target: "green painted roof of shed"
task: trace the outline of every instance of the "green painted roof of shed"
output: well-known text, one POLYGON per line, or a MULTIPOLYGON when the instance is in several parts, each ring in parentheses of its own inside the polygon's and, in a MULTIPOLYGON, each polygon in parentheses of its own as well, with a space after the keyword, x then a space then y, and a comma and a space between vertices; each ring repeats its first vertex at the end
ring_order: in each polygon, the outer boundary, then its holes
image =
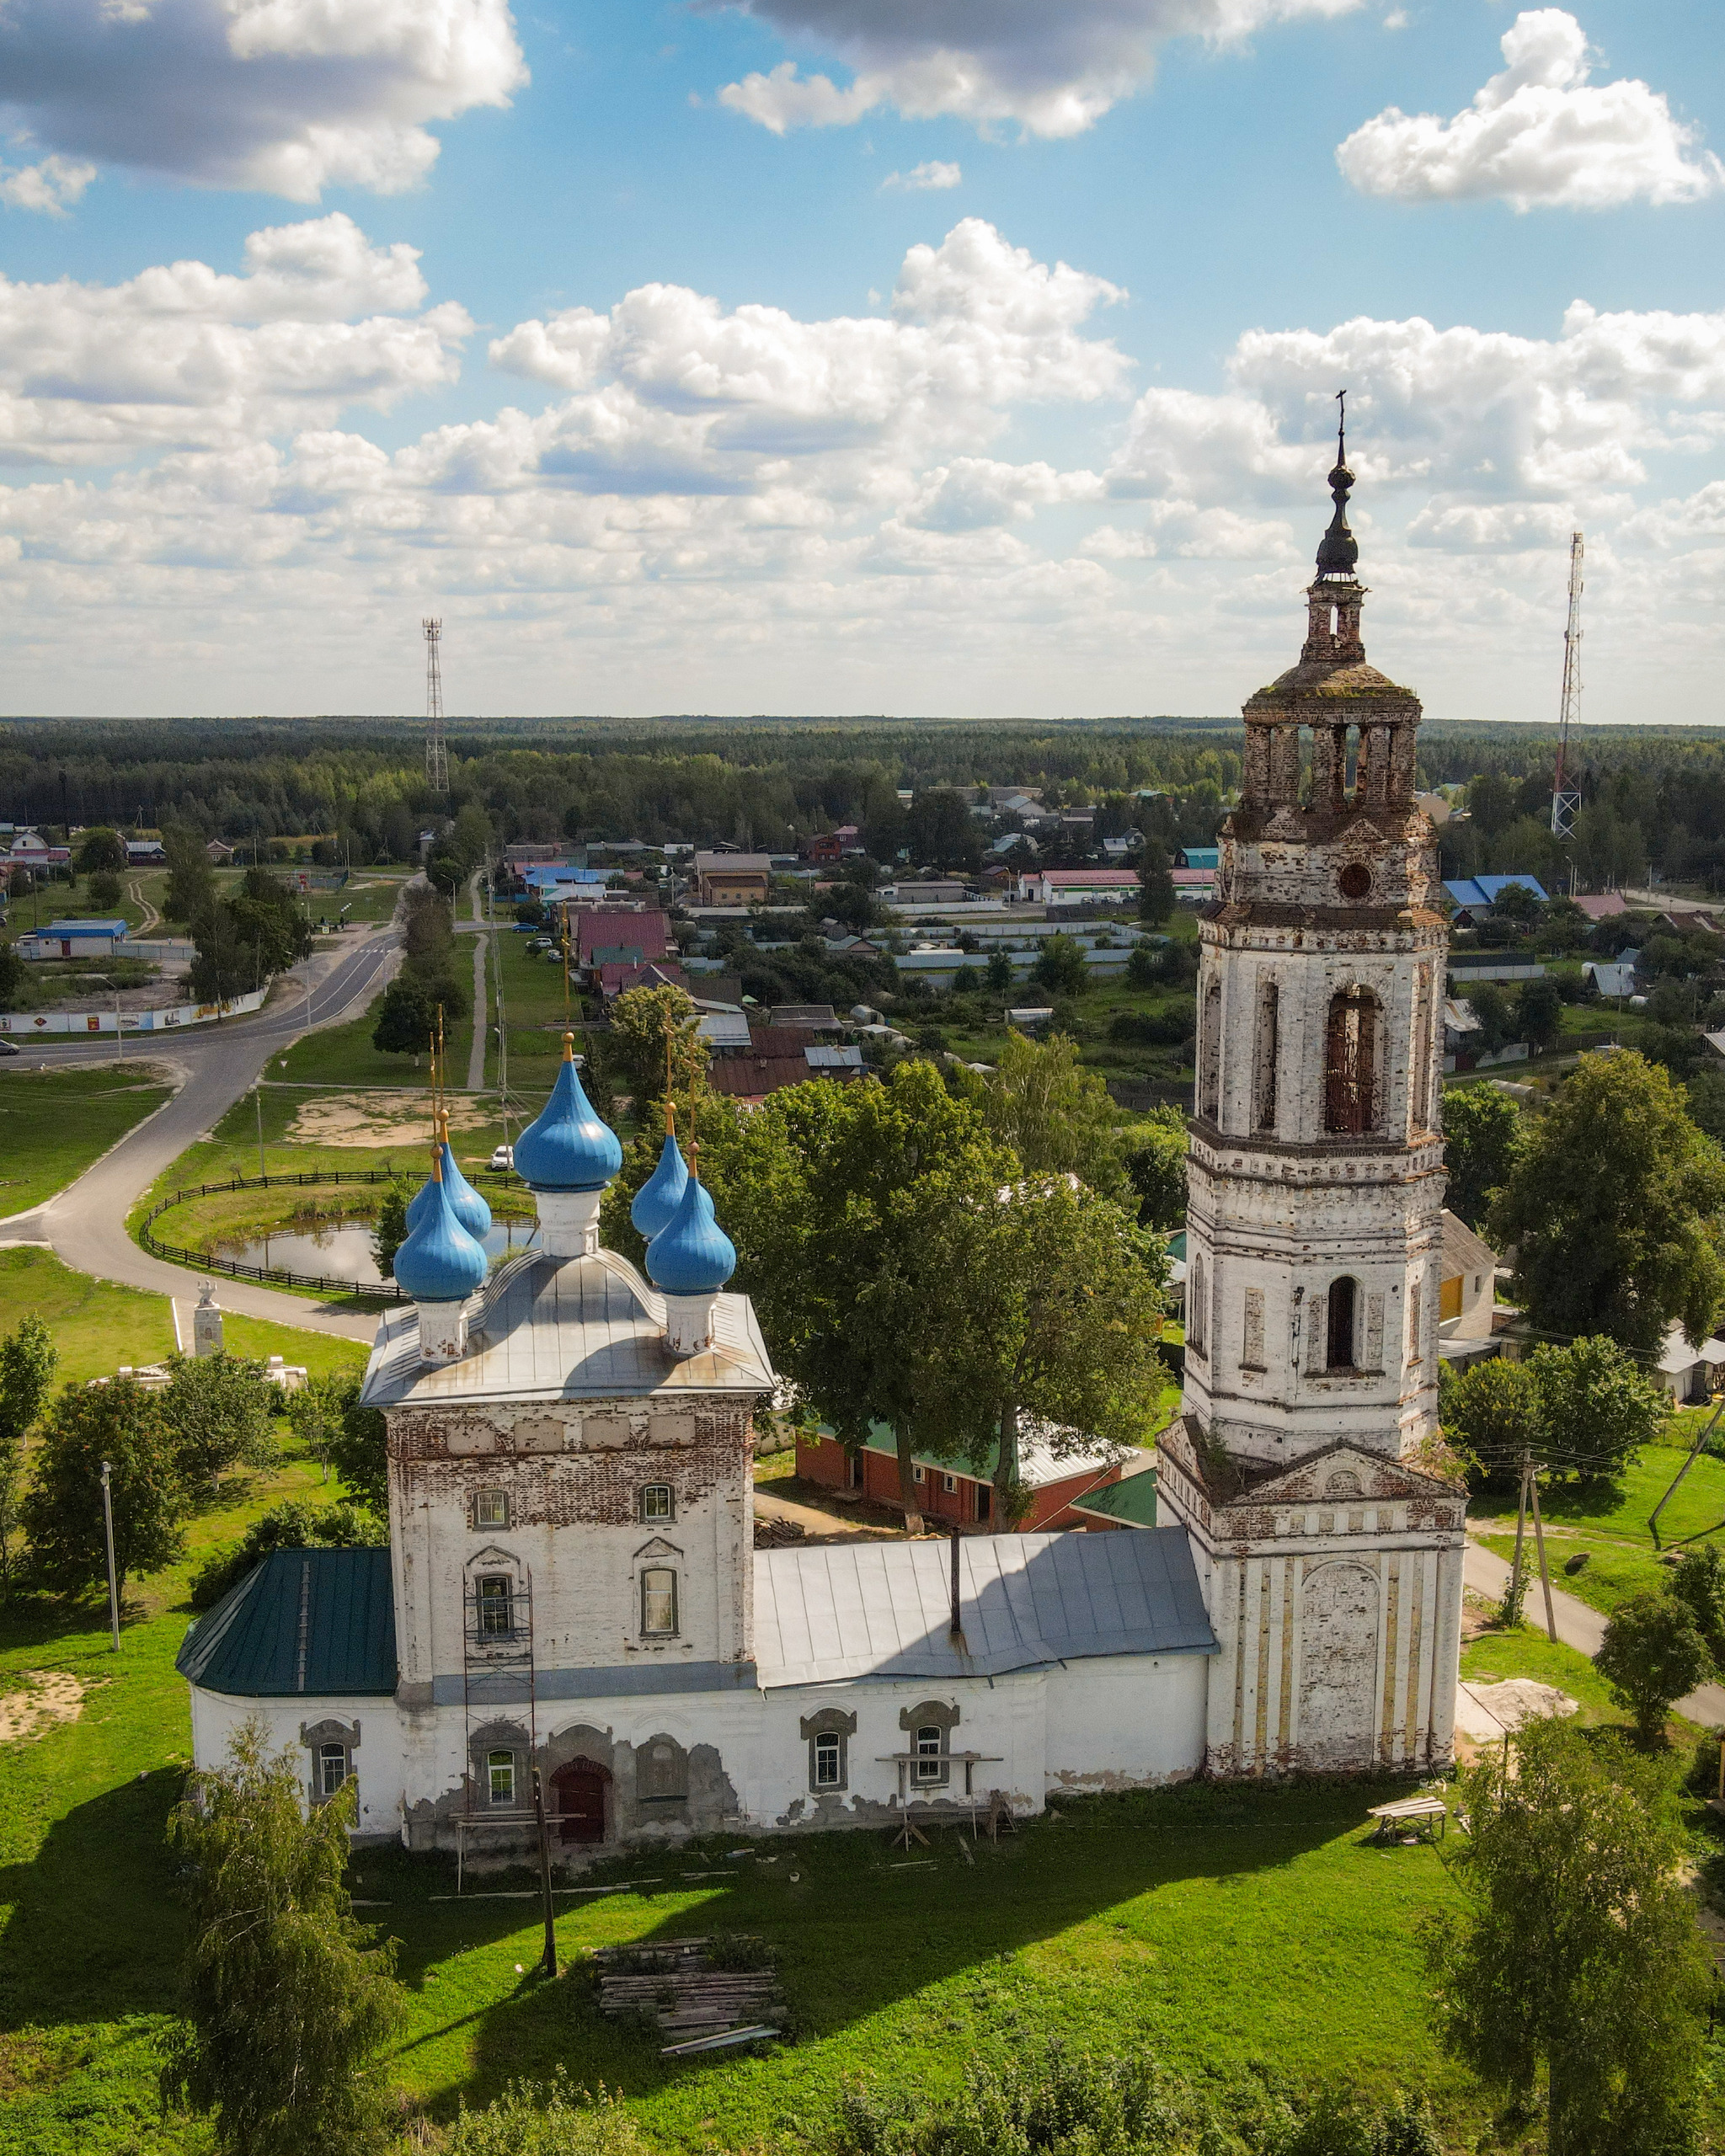
POLYGON ((269 1554, 187 1633, 175 1665, 189 1682, 208 1690, 243 1697, 393 1694, 397 1681, 397 1653, 388 1550, 374 1547, 279 1549, 269 1554))
POLYGON ((1087 1493, 1071 1501, 1071 1510, 1109 1518, 1134 1527, 1152 1529, 1156 1526, 1156 1472, 1152 1468, 1087 1493))

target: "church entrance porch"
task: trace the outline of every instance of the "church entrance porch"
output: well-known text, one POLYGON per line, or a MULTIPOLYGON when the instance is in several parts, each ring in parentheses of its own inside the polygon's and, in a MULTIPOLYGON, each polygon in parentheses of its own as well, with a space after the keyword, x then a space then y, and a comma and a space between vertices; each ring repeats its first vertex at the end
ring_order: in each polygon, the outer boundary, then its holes
POLYGON ((592 1845, 606 1840, 606 1808, 611 1775, 606 1769, 583 1758, 564 1764, 552 1775, 553 1811, 558 1821, 558 1838, 564 1844, 592 1845))

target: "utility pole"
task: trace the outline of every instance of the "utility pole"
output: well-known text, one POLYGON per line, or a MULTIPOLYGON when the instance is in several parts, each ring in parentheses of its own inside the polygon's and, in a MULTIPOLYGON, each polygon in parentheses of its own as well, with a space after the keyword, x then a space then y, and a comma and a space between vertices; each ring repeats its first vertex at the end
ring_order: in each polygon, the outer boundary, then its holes
POLYGON ((1544 1543, 1537 1487, 1536 1472, 1530 1467, 1529 1486, 1549 1639, 1555 1645, 1557 1641, 1551 1581, 1546 1547, 1544 1543))
POLYGON ((436 794, 447 794, 448 786, 441 669, 441 618, 424 617, 421 621, 427 653, 425 776, 428 789, 436 794))
POLYGON ((1524 1450, 1519 1463, 1518 1508, 1514 1550, 1508 1604, 1515 1622, 1519 1623, 1523 1588, 1523 1554, 1530 1470, 1529 1455, 1524 1450))
POLYGON ((547 1826, 544 1804, 541 1770, 537 1764, 532 1768, 532 1785, 538 1844, 544 1927, 544 1941, 540 1967, 546 1977, 555 1978, 558 1973, 557 1950, 547 1826))
POLYGON ((1564 661, 1560 707, 1560 732, 1551 798, 1551 830, 1557 839, 1567 840, 1573 836, 1575 819, 1582 804, 1580 792, 1566 781, 1566 765, 1571 721, 1578 721, 1581 690, 1581 602, 1583 589, 1583 535, 1579 530, 1573 532, 1567 621, 1564 636, 1564 661))
POLYGON ((267 1167, 261 1113, 261 1097, 262 1081, 261 1077, 254 1086, 259 1160, 259 1177, 267 1181, 267 1167))
POLYGON ((101 1462, 101 1482, 104 1527, 107 1575, 113 1652, 120 1652, 120 1609, 117 1587, 110 1481, 111 1472, 110 1463, 105 1460, 101 1462))

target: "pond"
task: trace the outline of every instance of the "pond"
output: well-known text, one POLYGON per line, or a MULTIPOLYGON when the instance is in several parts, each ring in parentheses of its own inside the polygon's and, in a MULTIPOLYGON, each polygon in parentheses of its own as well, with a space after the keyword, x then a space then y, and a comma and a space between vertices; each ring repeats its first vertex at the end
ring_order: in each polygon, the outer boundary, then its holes
MULTIPOLYGON (((313 1228, 302 1226, 211 1239, 211 1252, 245 1264, 350 1282, 360 1287, 382 1284, 372 1250, 372 1225, 370 1221, 331 1219, 313 1228)), ((537 1230, 537 1219, 524 1217, 494 1220, 482 1245, 489 1258, 524 1249, 537 1230)))

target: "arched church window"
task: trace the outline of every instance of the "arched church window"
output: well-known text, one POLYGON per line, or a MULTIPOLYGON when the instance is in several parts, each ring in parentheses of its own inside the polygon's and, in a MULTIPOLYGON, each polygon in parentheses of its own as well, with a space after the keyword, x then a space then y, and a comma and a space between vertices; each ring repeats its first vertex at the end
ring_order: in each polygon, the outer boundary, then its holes
POLYGON ((1331 1000, 1326 1033, 1324 1129, 1329 1134, 1360 1135, 1369 1134, 1374 1128, 1379 1012, 1376 1000, 1369 990, 1355 988, 1338 992, 1331 1000))
POLYGON ((687 1755, 683 1747, 670 1736, 662 1734, 651 1738, 637 1753, 637 1794, 642 1801, 681 1801, 687 1798, 687 1755))
POLYGON ((1186 1338, 1188 1349, 1202 1357, 1204 1353, 1207 1308, 1206 1297, 1206 1269, 1203 1256, 1194 1256, 1189 1269, 1186 1297, 1186 1338))
POLYGON ((674 1636, 677 1630, 677 1582, 675 1570, 666 1567, 649 1567, 641 1575, 642 1613, 641 1629, 644 1636, 674 1636))
POLYGON ((514 1582, 507 1574, 485 1574, 476 1581, 477 1630, 481 1641, 511 1638, 515 1630, 513 1609, 514 1582))
POLYGON ((514 1753, 508 1750, 494 1750, 486 1754, 487 1787, 489 1804, 504 1807, 514 1804, 515 1793, 515 1761, 514 1753))
POLYGON ((1199 1115, 1213 1122, 1219 1117, 1220 1079, 1221 988, 1219 981, 1212 978, 1205 988, 1200 1046, 1199 1115))
POLYGON ((1355 1367, 1355 1337, 1357 1283, 1350 1276, 1340 1276, 1331 1283, 1327 1296, 1327 1369, 1333 1371, 1349 1370, 1355 1367))

